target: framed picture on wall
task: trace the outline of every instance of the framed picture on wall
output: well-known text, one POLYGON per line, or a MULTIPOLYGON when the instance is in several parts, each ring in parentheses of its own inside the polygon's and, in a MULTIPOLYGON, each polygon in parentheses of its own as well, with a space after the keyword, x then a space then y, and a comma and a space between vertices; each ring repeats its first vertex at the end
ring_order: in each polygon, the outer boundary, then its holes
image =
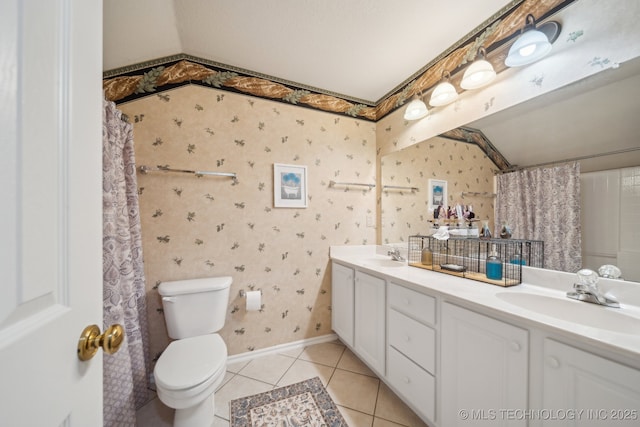
POLYGON ((446 208, 447 204, 447 181, 433 179, 429 179, 428 186, 429 191, 428 194, 428 207, 430 211, 433 211, 441 206, 446 208))
POLYGON ((274 162, 274 206, 286 208, 307 208, 307 166, 280 164, 274 162))

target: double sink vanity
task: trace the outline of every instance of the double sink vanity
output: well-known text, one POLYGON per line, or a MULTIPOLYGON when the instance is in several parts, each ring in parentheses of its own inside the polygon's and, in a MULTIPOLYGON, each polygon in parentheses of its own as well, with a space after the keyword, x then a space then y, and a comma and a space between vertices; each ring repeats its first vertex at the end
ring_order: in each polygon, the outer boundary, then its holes
POLYGON ((566 298, 575 280, 575 274, 523 267, 523 284, 507 288, 456 277, 409 266, 386 255, 388 247, 367 245, 363 246, 332 246, 330 252, 332 263, 332 327, 343 342, 431 427, 482 425, 527 426, 640 425, 640 287, 637 283, 603 279, 599 284, 602 290, 618 299, 621 308, 610 308, 566 298))

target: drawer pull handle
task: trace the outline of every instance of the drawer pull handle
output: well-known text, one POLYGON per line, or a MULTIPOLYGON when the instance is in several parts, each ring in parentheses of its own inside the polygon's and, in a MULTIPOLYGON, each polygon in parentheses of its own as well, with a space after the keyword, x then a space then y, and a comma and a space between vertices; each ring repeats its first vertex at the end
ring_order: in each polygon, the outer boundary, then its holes
POLYGON ((405 298, 404 303, 405 301, 405 305, 410 305, 411 302, 409 298, 405 298))
POLYGON ((512 341, 510 345, 512 350, 516 352, 519 352, 521 350, 521 346, 518 342, 514 341, 512 341))
POLYGON ((411 337, 408 335, 405 336, 405 341, 408 342, 412 341, 411 340, 411 337))
POLYGON ((407 384, 411 383, 410 382, 410 378, 408 377, 403 377, 403 381, 407 384))
POLYGON ((560 367, 560 362, 557 358, 552 356, 548 356, 547 359, 547 365, 551 367, 552 368, 556 369, 560 367))

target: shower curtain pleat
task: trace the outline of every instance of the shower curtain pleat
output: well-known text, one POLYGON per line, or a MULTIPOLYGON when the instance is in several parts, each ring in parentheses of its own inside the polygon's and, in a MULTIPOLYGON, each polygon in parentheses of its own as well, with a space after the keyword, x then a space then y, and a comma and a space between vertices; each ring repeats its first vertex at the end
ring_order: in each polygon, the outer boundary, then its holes
POLYGON ((115 103, 104 100, 103 119, 103 325, 105 329, 117 322, 125 327, 125 340, 120 350, 112 355, 104 354, 103 391, 104 426, 135 426, 137 409, 148 401, 149 353, 145 287, 142 252, 142 246, 132 126, 122 119, 122 113, 116 108, 115 103))
POLYGON ((512 227, 513 238, 519 238, 544 241, 544 268, 572 272, 576 272, 582 267, 581 240, 580 166, 577 161, 559 166, 522 170, 497 176, 496 224, 496 235, 504 222, 512 227))

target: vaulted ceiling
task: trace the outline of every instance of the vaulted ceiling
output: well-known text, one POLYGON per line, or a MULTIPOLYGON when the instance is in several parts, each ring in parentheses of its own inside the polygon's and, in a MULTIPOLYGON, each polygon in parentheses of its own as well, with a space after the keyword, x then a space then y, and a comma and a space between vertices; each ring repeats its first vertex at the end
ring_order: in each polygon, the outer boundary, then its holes
POLYGON ((374 104, 418 74, 428 64, 469 33, 475 32, 484 22, 521 1, 505 0, 457 0, 454 4, 440 0, 258 0, 229 1, 217 0, 104 0, 104 69, 109 70, 176 54, 183 53, 303 86, 307 86, 370 105, 374 104))

